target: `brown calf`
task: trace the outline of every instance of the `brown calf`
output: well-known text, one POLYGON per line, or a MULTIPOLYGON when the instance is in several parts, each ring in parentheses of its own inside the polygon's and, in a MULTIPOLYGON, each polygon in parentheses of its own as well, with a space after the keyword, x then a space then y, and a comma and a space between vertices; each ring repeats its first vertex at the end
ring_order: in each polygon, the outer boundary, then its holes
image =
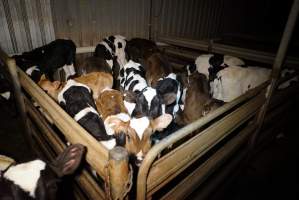
POLYGON ((145 60, 146 72, 146 78, 147 82, 151 87, 155 87, 158 80, 161 78, 165 77, 169 74, 173 72, 173 70, 170 64, 166 58, 162 53, 158 52, 154 53, 145 60))
MULTIPOLYGON (((97 99, 102 90, 112 88, 113 82, 113 78, 111 74, 103 72, 93 72, 81 76, 76 78, 74 78, 74 80, 87 86, 92 90, 94 99, 97 99)), ((57 98, 58 94, 62 89, 65 83, 64 83, 57 81, 51 82, 43 76, 42 76, 40 81, 38 83, 39 86, 44 90, 53 98, 57 101, 57 98)))
POLYGON ((209 94, 209 87, 208 82, 205 76, 206 75, 201 74, 197 72, 194 72, 193 74, 188 77, 188 80, 186 84, 186 89, 187 89, 185 98, 184 103, 184 108, 182 112, 180 113, 176 119, 176 123, 180 125, 186 125, 192 122, 205 115, 209 112, 219 107, 219 104, 212 100, 209 94))
POLYGON ((124 137, 119 141, 123 140, 123 144, 119 144, 126 148, 130 154, 136 155, 139 151, 140 145, 140 140, 136 132, 130 125, 130 117, 124 104, 123 97, 122 93, 117 90, 110 89, 108 90, 104 90, 99 96, 96 100, 96 105, 99 112, 101 116, 104 121, 105 127, 107 132, 111 131, 115 136, 119 138, 124 137))

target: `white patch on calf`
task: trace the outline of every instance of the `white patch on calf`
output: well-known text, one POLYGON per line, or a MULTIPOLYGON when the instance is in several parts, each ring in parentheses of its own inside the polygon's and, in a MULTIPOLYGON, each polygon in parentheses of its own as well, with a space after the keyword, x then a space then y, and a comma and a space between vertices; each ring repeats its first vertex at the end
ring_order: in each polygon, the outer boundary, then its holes
POLYGON ((156 89, 149 87, 143 92, 143 94, 144 96, 147 101, 148 105, 148 108, 150 108, 151 102, 153 99, 157 94, 156 89))
POLYGON ((83 84, 79 83, 74 80, 70 79, 72 80, 68 80, 66 84, 60 92, 59 91, 58 98, 58 102, 61 103, 61 102, 66 103, 64 98, 63 96, 64 92, 65 92, 70 88, 73 86, 78 86, 87 88, 90 93, 91 93, 91 89, 87 86, 83 84))
POLYGON ((45 169, 46 165, 46 163, 40 160, 36 160, 25 163, 16 165, 9 168, 4 174, 4 178, 5 178, 11 181, 25 191, 28 192, 31 197, 35 198, 35 192, 40 175, 41 171, 45 169))
POLYGON ((63 69, 65 73, 66 79, 67 80, 69 76, 75 75, 76 71, 75 73, 74 65, 72 64, 70 65, 65 65, 64 64, 63 69))
POLYGON ((116 143, 116 140, 114 139, 110 139, 112 140, 105 141, 101 141, 100 143, 105 146, 108 150, 110 150, 115 147, 116 143))
POLYGON ((136 158, 140 161, 144 160, 143 159, 143 153, 144 152, 140 151, 136 154, 136 158))
POLYGON ((238 66, 245 65, 245 62, 242 60, 240 58, 228 55, 224 55, 224 63, 229 66, 238 66))
POLYGON ((107 63, 110 67, 112 70, 113 64, 113 60, 111 58, 110 60, 106 60, 107 63))
POLYGON ((30 76, 32 75, 33 71, 40 71, 40 70, 37 66, 33 66, 31 67, 26 70, 26 74, 30 76))
POLYGON ((132 116, 132 113, 136 106, 136 103, 134 103, 128 102, 124 100, 124 104, 130 116, 131 114, 132 116))
POLYGON ((11 93, 8 91, 0 94, 3 98, 4 98, 8 100, 10 97, 11 93))
POLYGON ((113 53, 111 48, 110 47, 105 41, 101 41, 100 44, 104 46, 111 54, 113 53))
POLYGON ((124 113, 119 113, 119 114, 108 116, 104 121, 104 123, 105 129, 108 135, 114 135, 115 131, 114 130, 114 126, 117 124, 113 123, 108 123, 108 122, 111 118, 115 118, 115 117, 124 122, 126 122, 130 121, 130 118, 128 114, 124 113))
POLYGON ((128 114, 124 113, 120 113, 116 115, 117 118, 124 122, 126 122, 130 121, 130 116, 128 114))
POLYGON ((89 106, 90 107, 87 107, 78 112, 74 117, 75 121, 78 121, 82 118, 87 114, 90 112, 94 113, 98 115, 99 115, 98 113, 93 107, 89 106))
POLYGON ((185 88, 184 87, 183 92, 181 99, 184 105, 186 97, 187 88, 185 88))
POLYGON ((115 125, 115 123, 107 123, 108 119, 110 119, 110 116, 106 118, 104 122, 104 124, 107 135, 114 135, 115 132, 113 128, 115 125))
POLYGON ((136 132, 140 139, 142 138, 144 132, 149 126, 150 122, 148 118, 149 117, 144 117, 140 118, 135 118, 131 119, 130 123, 130 127, 132 127, 136 132))
POLYGON ((204 54, 199 56, 198 56, 195 61, 197 71, 200 73, 204 74, 208 80, 209 77, 209 73, 208 69, 210 66, 209 59, 214 55, 212 54, 204 54))
POLYGON ((169 78, 174 80, 178 80, 176 79, 177 75, 175 73, 171 73, 166 77, 164 78, 169 78))
POLYGON ((124 36, 118 35, 113 36, 115 37, 114 43, 115 47, 115 54, 117 57, 117 61, 119 64, 121 69, 127 62, 124 49, 125 49, 126 43, 125 39, 127 39, 124 36), (120 48, 118 48, 118 43, 121 43, 122 45, 122 47, 120 48))
POLYGON ((166 105, 164 104, 161 105, 162 110, 162 114, 165 114, 165 109, 166 105))
POLYGON ((222 70, 217 73, 217 78, 213 82, 211 91, 213 92, 212 94, 213 98, 224 101, 225 102, 229 102, 233 100, 246 92, 250 89, 252 89, 256 87, 269 79, 270 74, 271 70, 263 68, 257 67, 249 67, 245 68, 238 66, 231 66, 222 70))

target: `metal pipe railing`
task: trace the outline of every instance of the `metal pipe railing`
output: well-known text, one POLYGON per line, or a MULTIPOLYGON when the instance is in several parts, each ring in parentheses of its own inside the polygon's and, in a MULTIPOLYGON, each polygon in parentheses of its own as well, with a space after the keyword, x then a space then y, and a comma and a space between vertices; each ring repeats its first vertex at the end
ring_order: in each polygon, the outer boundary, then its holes
POLYGON ((255 132, 252 136, 249 142, 249 148, 252 149, 254 148, 258 135, 258 134, 262 127, 266 112, 270 103, 270 101, 274 91, 278 85, 279 77, 282 65, 285 59, 291 37, 296 24, 297 19, 299 11, 299 0, 294 0, 291 10, 289 14, 288 18, 282 37, 274 62, 272 70, 270 86, 268 89, 265 103, 259 113, 256 120, 257 126, 257 128, 255 132))
POLYGON ((268 83, 268 81, 260 86, 252 90, 233 101, 226 104, 204 117, 199 119, 175 132, 161 141, 150 149, 142 163, 139 169, 137 180, 137 199, 146 199, 146 190, 147 184, 146 182, 150 167, 151 167, 154 161, 161 152, 169 146, 180 140, 188 135, 211 121, 219 116, 223 114, 242 102, 243 102, 259 93, 263 88, 265 88, 268 83))

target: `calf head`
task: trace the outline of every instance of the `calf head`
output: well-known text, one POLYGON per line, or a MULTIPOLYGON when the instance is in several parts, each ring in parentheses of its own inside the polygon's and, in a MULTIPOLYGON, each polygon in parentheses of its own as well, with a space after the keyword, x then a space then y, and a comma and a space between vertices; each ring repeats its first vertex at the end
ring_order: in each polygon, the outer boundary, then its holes
POLYGON ((58 101, 58 93, 61 91, 62 87, 63 84, 59 81, 56 81, 52 82, 49 80, 43 75, 38 83, 39 86, 46 92, 55 100, 58 101))
POLYGON ((146 59, 145 63, 146 73, 146 79, 149 86, 154 87, 156 86, 157 82, 160 78, 165 77, 169 74, 172 73, 172 68, 165 55, 159 52, 155 52, 157 53, 154 53, 146 59))
POLYGON ((68 147, 51 163, 47 163, 41 160, 35 160, 25 163, 15 165, 10 167, 4 172, 2 178, 0 175, 0 199, 31 199, 29 198, 44 200, 52 200, 59 199, 59 195, 61 191, 59 186, 64 176, 73 174, 80 164, 84 154, 85 150, 84 146, 79 144, 75 144, 68 147))
POLYGON ((141 139, 140 148, 140 150, 137 155, 137 159, 138 161, 142 161, 144 157, 150 149, 152 147, 152 143, 151 136, 157 131, 162 131, 171 123, 172 119, 172 115, 166 114, 164 114, 154 119, 150 119, 146 117, 138 118, 133 118, 130 123, 130 126, 135 129, 138 135, 141 139))
POLYGON ((101 93, 99 97, 96 101, 96 105, 104 120, 105 127, 107 132, 111 132, 111 136, 113 134, 116 139, 117 145, 123 146, 127 149, 130 154, 137 154, 139 150, 139 146, 140 140, 135 130, 130 127, 130 119, 123 101, 123 97, 122 93, 116 90, 106 90, 101 93))
POLYGON ((80 76, 84 74, 87 74, 93 72, 101 72, 112 73, 112 71, 109 65, 104 58, 96 57, 92 56, 94 57, 89 57, 85 59, 84 60, 81 64, 78 65, 77 70, 77 74, 80 76))
POLYGON ((104 122, 105 124, 106 130, 111 130, 113 133, 116 140, 116 145, 125 147, 129 153, 131 155, 135 155, 139 152, 140 148, 140 139, 137 134, 135 130, 130 126, 130 117, 124 113, 120 113, 120 114, 110 116, 106 118, 104 122))
POLYGON ((146 87, 145 89, 140 92, 136 92, 138 93, 127 91, 125 94, 125 104, 127 108, 129 113, 133 117, 138 118, 146 116, 150 118, 150 119, 154 119, 161 115, 165 113, 165 108, 166 106, 171 104, 175 101, 176 97, 176 93, 167 93, 159 94, 156 89, 150 87, 146 87))

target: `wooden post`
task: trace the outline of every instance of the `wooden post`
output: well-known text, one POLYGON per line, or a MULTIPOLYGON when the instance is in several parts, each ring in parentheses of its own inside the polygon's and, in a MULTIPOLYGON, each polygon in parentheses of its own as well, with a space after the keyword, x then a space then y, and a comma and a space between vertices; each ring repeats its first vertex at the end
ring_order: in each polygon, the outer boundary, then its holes
POLYGON ((120 199, 124 199, 128 192, 130 188, 131 182, 131 174, 128 163, 129 159, 128 153, 125 148, 118 146, 109 151, 108 176, 109 192, 108 190, 109 199, 117 200, 120 199))

